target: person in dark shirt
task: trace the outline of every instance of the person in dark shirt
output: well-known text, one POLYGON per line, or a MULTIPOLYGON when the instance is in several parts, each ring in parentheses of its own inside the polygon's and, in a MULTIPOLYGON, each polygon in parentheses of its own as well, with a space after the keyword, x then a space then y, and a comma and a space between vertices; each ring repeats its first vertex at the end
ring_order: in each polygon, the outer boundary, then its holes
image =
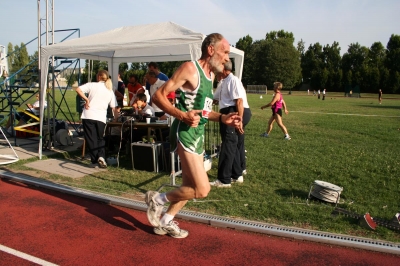
POLYGON ((382 91, 383 90, 379 89, 379 94, 378 96, 379 104, 383 103, 382 102, 382 91))

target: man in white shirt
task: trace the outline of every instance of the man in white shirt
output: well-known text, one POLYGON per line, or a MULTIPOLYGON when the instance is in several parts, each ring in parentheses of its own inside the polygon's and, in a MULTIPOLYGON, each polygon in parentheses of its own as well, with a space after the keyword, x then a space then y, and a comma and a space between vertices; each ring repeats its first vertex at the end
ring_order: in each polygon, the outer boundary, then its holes
POLYGON ((244 126, 250 121, 251 113, 247 100, 246 92, 241 82, 232 72, 232 62, 230 60, 224 64, 224 70, 220 77, 221 79, 214 96, 214 100, 219 102, 220 113, 225 114, 233 112, 238 112, 238 114, 242 119, 242 126, 237 130, 233 127, 226 126, 225 124, 220 124, 220 131, 222 142, 219 158, 218 171, 218 178, 215 182, 210 182, 210 185, 221 187, 230 187, 232 182, 243 183, 243 174, 246 170, 244 142, 244 126))
MULTIPOLYGON (((158 79, 156 73, 152 71, 149 71, 147 76, 149 84, 150 84, 150 96, 152 97, 157 90, 165 83, 165 81, 158 79)), ((153 103, 151 104, 154 109, 156 118, 157 117, 161 117, 165 114, 158 106, 153 103)))

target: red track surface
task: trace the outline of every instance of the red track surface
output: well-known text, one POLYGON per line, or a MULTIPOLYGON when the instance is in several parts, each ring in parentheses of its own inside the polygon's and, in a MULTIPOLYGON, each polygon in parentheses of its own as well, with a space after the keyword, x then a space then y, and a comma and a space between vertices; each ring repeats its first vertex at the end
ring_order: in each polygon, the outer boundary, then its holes
MULTIPOLYGON (((227 265, 394 265, 400 262, 399 256, 287 239, 258 234, 219 228, 186 221, 179 221, 182 228, 189 230, 190 234, 187 239, 176 239, 166 236, 154 235, 144 212, 105 204, 82 198, 1 179, 0 184, 0 244, 52 263, 62 265, 227 265)), ((0 265, 37 265, 31 262, 0 250, 0 265)))

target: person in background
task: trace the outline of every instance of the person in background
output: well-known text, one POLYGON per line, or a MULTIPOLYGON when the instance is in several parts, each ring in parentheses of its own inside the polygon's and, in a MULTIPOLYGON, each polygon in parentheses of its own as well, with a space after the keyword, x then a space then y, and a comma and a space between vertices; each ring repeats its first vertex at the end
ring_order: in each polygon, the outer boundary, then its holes
POLYGON ((320 89, 318 89, 318 99, 320 99, 320 95, 321 93, 320 89))
POLYGON ((382 91, 383 90, 379 89, 378 96, 379 104, 383 103, 382 102, 382 91))
POLYGON ((203 41, 201 48, 202 53, 199 60, 183 63, 172 76, 162 87, 157 90, 153 96, 154 103, 164 111, 175 118, 170 130, 170 139, 171 151, 176 151, 181 161, 182 177, 182 183, 180 187, 166 193, 159 193, 155 191, 148 191, 145 195, 145 200, 148 206, 147 215, 150 224, 154 226, 154 233, 160 235, 167 235, 177 238, 184 238, 188 236, 188 231, 179 228, 177 223, 173 220, 175 216, 189 200, 196 198, 203 198, 207 196, 210 190, 210 186, 203 162, 204 150, 203 144, 206 124, 208 120, 222 122, 229 125, 237 127, 241 126, 241 119, 236 113, 226 114, 220 114, 212 111, 213 94, 212 90, 213 72, 217 74, 222 72, 224 68, 223 64, 229 60, 230 44, 221 34, 215 33, 207 36, 203 41), (180 98, 176 108, 168 101, 166 96, 170 93, 179 89, 180 98), (165 214, 160 219, 163 209, 163 205, 169 202, 170 204, 165 214))
MULTIPOLYGON (((149 88, 150 96, 151 98, 157 90, 166 82, 162 80, 158 79, 156 73, 152 71, 149 71, 147 74, 147 80, 150 85, 150 90, 149 88)), ((155 112, 155 116, 157 117, 161 117, 165 114, 157 105, 152 102, 151 105, 153 108, 155 112)))
MULTIPOLYGON (((168 94, 167 97, 168 101, 173 105, 175 105, 175 92, 172 92, 168 94)), ((165 114, 160 117, 159 116, 159 120, 167 120, 170 116, 169 114, 165 113, 163 113, 165 114)))
POLYGON ((245 90, 241 82, 232 72, 232 62, 229 61, 224 64, 224 70, 221 75, 221 79, 216 91, 214 94, 214 100, 219 101, 220 114, 226 114, 234 112, 238 112, 238 114, 242 119, 242 124, 237 131, 234 126, 233 127, 220 123, 220 132, 222 141, 221 150, 219 155, 218 172, 218 180, 209 183, 211 186, 222 187, 231 187, 231 182, 243 183, 243 172, 245 169, 245 162, 242 162, 241 156, 245 157, 244 152, 244 124, 249 122, 251 115, 245 90), (246 122, 244 114, 246 108, 246 122))
POLYGON ((137 75, 133 74, 132 73, 129 77, 129 82, 127 87, 128 89, 129 97, 129 106, 132 106, 134 102, 137 95, 138 94, 142 92, 143 92, 143 88, 141 84, 138 82, 138 78, 137 75))
MULTIPOLYGON (((150 62, 148 65, 148 72, 152 71, 153 72, 157 75, 156 76, 159 80, 166 81, 169 79, 167 75, 166 75, 160 71, 157 63, 155 62, 150 62)), ((146 86, 146 90, 148 90, 149 92, 151 84, 150 84, 147 79, 146 86)))
POLYGON ((100 70, 97 74, 97 82, 92 82, 84 84, 76 89, 77 94, 86 102, 81 116, 84 132, 85 141, 88 148, 91 159, 91 167, 97 167, 106 168, 107 166, 105 159, 105 145, 104 134, 106 123, 108 106, 110 106, 115 114, 116 101, 111 80, 106 70, 100 70), (86 92, 88 96, 85 95, 86 92))
POLYGON ((154 116, 155 114, 154 108, 147 103, 147 96, 146 96, 143 91, 142 93, 137 94, 135 102, 133 104, 134 109, 137 110, 137 113, 143 116, 154 116))
POLYGON ((125 95, 125 85, 121 77, 123 74, 124 73, 119 73, 118 76, 118 80, 117 91, 122 95, 122 99, 118 98, 116 94, 117 100, 117 102, 119 107, 123 107, 124 106, 123 102, 125 95))
POLYGON ((325 100, 326 93, 326 89, 324 89, 322 93, 323 95, 322 100, 325 100))
MULTIPOLYGON (((40 116, 40 110, 39 106, 40 104, 39 97, 39 93, 35 95, 36 99, 36 101, 32 104, 27 103, 27 109, 23 112, 18 112, 15 117, 18 121, 17 125, 15 126, 20 126, 26 124, 32 117, 25 113, 26 112, 30 113, 36 116, 40 116)), ((13 135, 12 133, 13 131, 11 126, 12 122, 13 117, 14 119, 14 114, 12 113, 8 119, 8 120, 5 127, 8 134, 13 135)), ((44 109, 48 108, 47 107, 47 101, 44 101, 44 109)))
POLYGON ((288 133, 287 130, 282 121, 282 108, 284 108, 285 113, 288 114, 289 112, 283 99, 281 92, 282 86, 283 86, 281 82, 275 82, 274 85, 274 90, 275 94, 271 102, 261 107, 262 110, 267 107, 271 106, 272 111, 272 115, 268 123, 267 131, 262 134, 261 133, 261 137, 269 137, 269 135, 273 127, 273 123, 276 121, 278 125, 281 129, 285 135, 284 138, 286 140, 290 140, 291 138, 288 133))

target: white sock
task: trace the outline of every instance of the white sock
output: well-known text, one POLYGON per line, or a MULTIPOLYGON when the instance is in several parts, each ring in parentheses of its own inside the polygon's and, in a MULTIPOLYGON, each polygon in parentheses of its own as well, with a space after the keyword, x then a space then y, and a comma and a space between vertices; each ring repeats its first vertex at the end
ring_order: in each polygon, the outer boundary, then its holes
POLYGON ((162 226, 164 226, 168 224, 172 219, 173 221, 174 216, 167 213, 166 212, 162 218, 161 218, 160 222, 162 226))
POLYGON ((166 193, 160 193, 159 195, 155 197, 155 201, 159 204, 163 205, 168 202, 169 202, 169 201, 166 196, 166 193))

